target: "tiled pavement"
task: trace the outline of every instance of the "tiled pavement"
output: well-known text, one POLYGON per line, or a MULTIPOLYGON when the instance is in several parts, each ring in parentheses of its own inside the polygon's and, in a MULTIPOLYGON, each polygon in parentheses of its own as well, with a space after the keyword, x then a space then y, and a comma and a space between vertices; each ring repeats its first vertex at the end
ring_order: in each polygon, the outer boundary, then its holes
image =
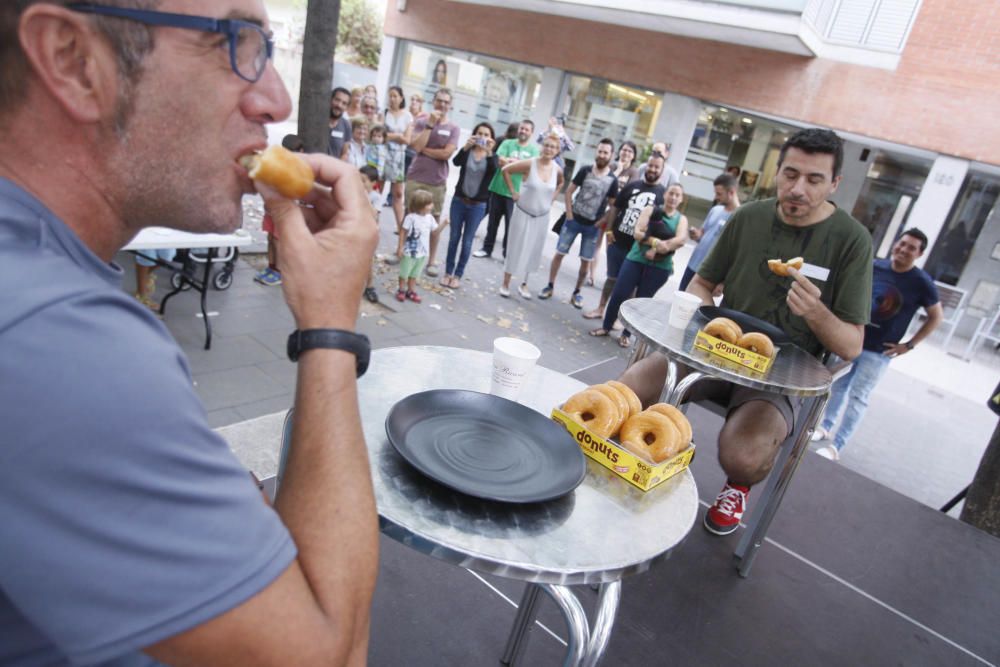
MULTIPOLYGON (((983 346, 970 364, 942 352, 936 335, 927 345, 894 363, 873 394, 868 414, 840 460, 842 465, 932 507, 940 506, 970 481, 997 420, 984 405, 1000 374, 1000 356, 983 346)), ((617 346, 615 337, 598 339, 586 335, 597 323, 583 318, 568 302, 577 266, 576 247, 564 263, 552 300, 501 299, 496 292, 503 265, 496 259, 470 259, 461 290, 440 289, 430 277, 421 282, 422 305, 393 301, 395 268, 379 263, 380 305, 364 304, 357 328, 368 335, 376 348, 403 345, 430 344, 489 350, 495 336, 515 335, 532 341, 542 349, 541 364, 566 373, 613 358, 625 359, 628 353, 617 346)), ((224 292, 211 291, 208 302, 214 335, 212 350, 203 350, 204 329, 193 294, 180 294, 169 302, 165 322, 188 356, 196 386, 213 426, 223 426, 288 408, 293 400, 295 368, 284 356, 285 341, 294 324, 277 288, 254 284, 252 262, 260 263, 260 256, 244 255, 238 263, 232 288, 224 292)), ((380 253, 391 253, 396 242, 389 208, 383 210, 380 253)), ((543 286, 556 236, 548 235, 542 269, 535 273, 530 286, 535 293, 543 286)), ((585 286, 586 309, 596 305, 599 290, 585 286)), ((675 275, 658 296, 668 301, 679 279, 675 275)), ((128 255, 119 255, 119 262, 127 267, 126 287, 133 287, 128 255)), ((678 252, 677 265, 684 266, 689 248, 678 252)), ((448 232, 444 232, 440 257, 443 262, 448 232)), ((161 276, 158 297, 163 296, 166 281, 161 276)), ((951 349, 961 350, 965 341, 955 341, 951 349)))

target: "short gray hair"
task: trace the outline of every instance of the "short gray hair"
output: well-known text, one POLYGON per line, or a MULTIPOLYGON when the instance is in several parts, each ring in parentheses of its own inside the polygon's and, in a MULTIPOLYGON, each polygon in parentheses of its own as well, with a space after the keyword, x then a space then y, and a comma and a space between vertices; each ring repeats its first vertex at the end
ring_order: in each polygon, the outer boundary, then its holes
MULTIPOLYGON (((69 5, 69 0, 6 0, 0 3, 0 72, 5 73, 0 79, 0 113, 13 109, 24 97, 28 68, 28 64, 18 38, 18 27, 20 16, 29 6, 43 2, 61 6, 69 5)), ((96 15, 91 17, 95 24, 108 41, 118 60, 119 74, 126 86, 134 85, 141 76, 143 59, 154 48, 154 37, 150 27, 132 20, 96 15)), ((154 9, 160 4, 160 0, 104 0, 104 4, 137 9, 154 9)))

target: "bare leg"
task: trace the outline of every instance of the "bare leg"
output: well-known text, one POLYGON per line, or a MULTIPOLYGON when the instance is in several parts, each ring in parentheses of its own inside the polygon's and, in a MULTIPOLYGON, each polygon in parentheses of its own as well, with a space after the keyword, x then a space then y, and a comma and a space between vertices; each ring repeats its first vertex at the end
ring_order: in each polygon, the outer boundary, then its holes
POLYGON ((136 292, 140 297, 149 298, 153 295, 147 293, 147 289, 154 267, 149 267, 136 263, 135 265, 136 287, 136 292))
POLYGON ((391 184, 391 193, 393 200, 392 206, 395 217, 397 232, 401 232, 402 228, 402 224, 404 217, 404 203, 403 182, 395 182, 391 184))
POLYGON ((557 252, 554 256, 551 263, 549 277, 549 283, 554 284, 557 275, 564 257, 564 255, 557 252))
POLYGON ((280 271, 278 264, 278 239, 273 234, 269 234, 268 238, 267 255, 269 266, 275 270, 280 271))
POLYGON ((591 283, 596 285, 596 272, 598 264, 598 259, 601 255, 601 251, 605 242, 605 233, 600 233, 598 238, 594 253, 594 259, 590 264, 588 270, 591 283))
POLYGON ((765 478, 773 466, 779 448, 788 433, 788 426, 783 415, 774 405, 765 401, 750 401, 733 410, 727 419, 719 437, 719 462, 731 482, 751 487, 765 478))
POLYGON ((654 353, 642 359, 631 366, 621 376, 620 381, 630 387, 636 394, 645 408, 658 401, 667 377, 667 359, 662 353, 654 353))
POLYGON ((595 319, 603 316, 603 314, 614 288, 617 278, 607 278, 602 289, 599 306, 595 309, 584 314, 584 317, 590 319, 595 319))
POLYGON ((574 291, 577 292, 581 289, 587 276, 591 266, 594 264, 593 260, 581 260, 581 262, 574 291))
POLYGON ((510 283, 512 275, 512 274, 504 272, 503 277, 503 287, 505 288, 509 288, 510 283))

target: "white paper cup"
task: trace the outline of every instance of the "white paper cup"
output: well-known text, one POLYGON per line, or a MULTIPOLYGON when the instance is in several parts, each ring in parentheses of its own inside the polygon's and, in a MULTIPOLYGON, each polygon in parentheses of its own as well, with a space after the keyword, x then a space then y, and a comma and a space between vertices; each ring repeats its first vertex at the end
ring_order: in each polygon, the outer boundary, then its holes
POLYGON ((494 349, 491 394, 512 400, 517 399, 526 377, 531 371, 540 355, 540 350, 532 344, 522 340, 508 337, 502 337, 494 340, 494 349))
POLYGON ((675 291, 670 311, 668 323, 670 327, 681 329, 686 328, 696 311, 703 305, 701 298, 693 294, 681 291, 675 291))

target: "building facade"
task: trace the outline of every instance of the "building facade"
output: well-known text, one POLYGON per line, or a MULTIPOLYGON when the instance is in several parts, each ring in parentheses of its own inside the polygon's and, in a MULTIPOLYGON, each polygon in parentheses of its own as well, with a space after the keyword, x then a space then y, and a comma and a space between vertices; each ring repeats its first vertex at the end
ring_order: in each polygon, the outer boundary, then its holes
POLYGON ((740 166, 740 190, 745 201, 773 194, 778 149, 789 133, 806 126, 830 127, 847 140, 843 180, 834 200, 871 230, 877 256, 886 256, 895 237, 906 227, 919 227, 932 243, 920 263, 939 280, 968 290, 977 304, 992 309, 1000 300, 1000 130, 973 120, 1000 107, 1000 7, 996 0, 670 0, 615 3, 586 0, 509 0, 500 7, 485 0, 390 0, 387 9, 378 89, 394 84, 429 95, 446 84, 454 93, 453 119, 466 130, 485 119, 502 133, 510 122, 527 117, 543 128, 551 117, 561 116, 577 148, 565 156, 568 163, 590 161, 599 138, 634 141, 644 155, 653 141, 665 141, 689 195, 688 217, 698 223, 711 201, 711 180, 729 166, 740 166))

